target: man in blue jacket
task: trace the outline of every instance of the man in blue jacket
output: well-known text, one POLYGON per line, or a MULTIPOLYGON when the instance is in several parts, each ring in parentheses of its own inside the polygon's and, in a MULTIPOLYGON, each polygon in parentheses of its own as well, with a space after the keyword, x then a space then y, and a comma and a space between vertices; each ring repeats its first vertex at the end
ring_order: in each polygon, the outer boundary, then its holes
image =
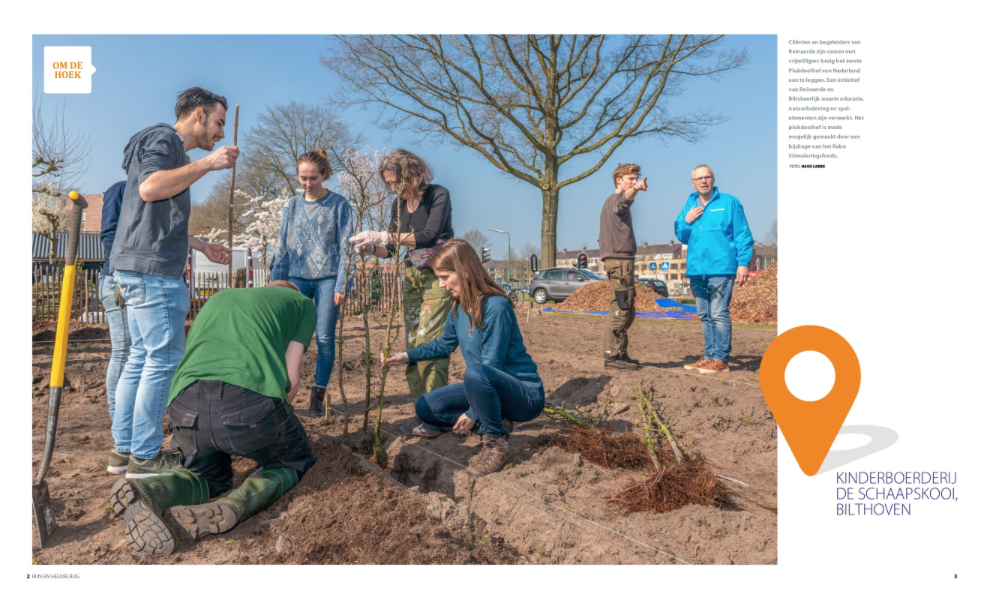
MULTIPOLYGON (((126 317, 126 312, 111 269, 109 258, 111 254, 126 184, 124 180, 113 185, 104 193, 101 224, 100 240, 104 251, 105 261, 98 280, 98 290, 101 303, 105 312, 111 343, 111 355, 106 374, 106 387, 110 418, 114 419, 116 388, 130 349, 130 337, 126 317)), ((107 471, 114 474, 125 474, 130 456, 111 449, 107 471)))
POLYGON ((740 201, 734 196, 720 193, 714 183, 714 174, 708 165, 700 165, 692 172, 692 184, 696 191, 689 196, 675 223, 675 232, 678 239, 688 246, 686 275, 690 280, 691 289, 696 299, 698 314, 702 323, 705 346, 704 355, 698 361, 684 366, 688 370, 696 369, 705 375, 729 371, 728 361, 731 351, 731 319, 729 309, 734 284, 743 285, 748 279, 749 264, 753 255, 753 239, 740 201))

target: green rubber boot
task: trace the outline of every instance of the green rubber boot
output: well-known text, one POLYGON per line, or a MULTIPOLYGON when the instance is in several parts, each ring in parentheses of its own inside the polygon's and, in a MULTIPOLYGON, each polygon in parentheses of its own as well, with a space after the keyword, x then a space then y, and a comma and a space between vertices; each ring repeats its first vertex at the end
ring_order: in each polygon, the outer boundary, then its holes
POLYGON ((176 546, 173 533, 165 523, 162 516, 165 510, 177 505, 196 505, 208 502, 209 492, 206 480, 185 469, 168 470, 157 476, 141 479, 126 479, 125 486, 114 490, 111 500, 116 499, 114 509, 125 513, 125 536, 132 549, 156 556, 166 556, 172 553, 176 546))
POLYGON ((296 470, 289 468, 271 468, 257 470, 245 480, 241 486, 226 496, 206 504, 195 506, 176 506, 168 511, 166 516, 183 541, 194 541, 206 535, 225 533, 241 522, 269 507, 299 482, 296 470))

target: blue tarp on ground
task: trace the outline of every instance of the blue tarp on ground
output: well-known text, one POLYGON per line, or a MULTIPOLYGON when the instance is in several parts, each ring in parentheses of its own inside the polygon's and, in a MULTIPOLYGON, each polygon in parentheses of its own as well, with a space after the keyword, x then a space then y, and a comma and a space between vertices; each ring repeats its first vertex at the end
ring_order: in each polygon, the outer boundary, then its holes
MULTIPOLYGON (((663 308, 677 307, 681 309, 660 313, 636 313, 636 318, 645 319, 667 319, 694 320, 698 309, 694 306, 688 306, 671 299, 656 299, 657 305, 663 308)), ((574 312, 554 309, 547 307, 542 310, 546 312, 580 315, 596 315, 603 316, 607 315, 608 311, 590 312, 574 312)))

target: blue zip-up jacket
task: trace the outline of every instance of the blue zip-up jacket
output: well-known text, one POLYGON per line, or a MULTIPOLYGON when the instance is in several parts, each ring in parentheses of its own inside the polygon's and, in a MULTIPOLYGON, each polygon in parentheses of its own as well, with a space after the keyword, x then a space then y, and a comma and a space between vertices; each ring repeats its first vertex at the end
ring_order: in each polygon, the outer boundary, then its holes
MULTIPOLYGON (((279 246, 269 280, 286 280, 291 277, 309 280, 336 277, 335 293, 346 293, 346 273, 350 250, 348 239, 354 235, 354 219, 351 206, 347 199, 340 195, 329 191, 325 196, 313 203, 319 204, 312 217, 308 215, 303 192, 293 197, 284 205, 279 234, 279 246)), ((348 288, 353 288, 353 276, 348 279, 348 288)))
POLYGON ((101 274, 106 277, 111 273, 109 258, 111 254, 126 184, 124 180, 111 186, 104 194, 101 221, 100 239, 104 252, 105 259, 101 274))
POLYGON ((735 276, 739 265, 748 266, 753 256, 753 238, 740 201, 732 195, 719 193, 718 188, 714 186, 713 193, 702 214, 694 223, 687 223, 685 218, 689 210, 699 205, 699 195, 696 191, 689 196, 675 223, 675 235, 682 243, 687 245, 687 277, 735 276))
MULTIPOLYGON (((466 367, 481 363, 513 376, 531 388, 542 390, 543 386, 536 365, 526 350, 513 307, 507 298, 500 296, 485 296, 482 302, 483 329, 472 328, 468 315, 459 305, 454 307, 448 316, 442 337, 408 351, 408 362, 427 361, 447 357, 460 347, 466 367)), ((477 414, 470 408, 466 413, 470 419, 477 420, 477 414)))

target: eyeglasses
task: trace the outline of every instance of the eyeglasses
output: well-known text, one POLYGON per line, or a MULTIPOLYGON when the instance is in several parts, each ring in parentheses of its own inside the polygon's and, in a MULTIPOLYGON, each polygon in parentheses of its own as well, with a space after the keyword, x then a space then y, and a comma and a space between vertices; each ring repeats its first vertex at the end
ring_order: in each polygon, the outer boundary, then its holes
POLYGON ((714 179, 713 175, 711 176, 707 176, 695 178, 691 179, 695 182, 702 182, 709 181, 714 179))

